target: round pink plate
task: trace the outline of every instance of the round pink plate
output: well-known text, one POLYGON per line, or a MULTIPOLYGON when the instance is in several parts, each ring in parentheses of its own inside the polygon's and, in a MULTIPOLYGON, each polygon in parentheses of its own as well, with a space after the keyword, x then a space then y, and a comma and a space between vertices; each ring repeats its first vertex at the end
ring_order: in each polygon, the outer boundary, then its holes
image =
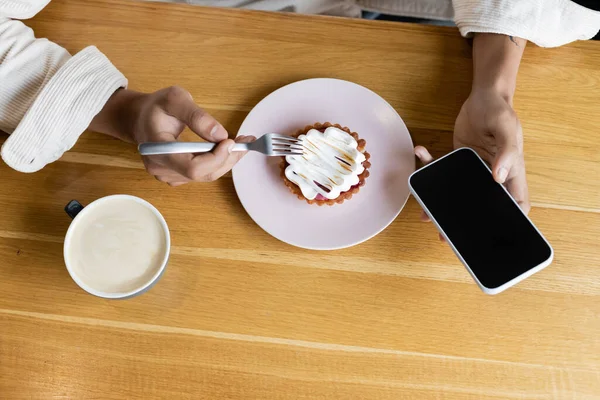
POLYGON ((269 157, 253 152, 248 154, 233 170, 233 181, 240 201, 252 219, 264 230, 279 240, 298 247, 319 250, 331 250, 349 247, 370 239, 382 231, 398 216, 409 196, 408 178, 415 168, 415 160, 412 141, 406 126, 394 108, 377 94, 357 84, 342 80, 321 78, 299 81, 283 87, 270 94, 257 104, 245 119, 238 134, 260 136, 266 133, 292 134, 309 124, 328 122, 348 127, 366 141, 366 149, 371 155, 372 166, 364 187, 351 199, 333 206, 310 205, 294 196, 285 185, 280 175, 280 157, 269 157))

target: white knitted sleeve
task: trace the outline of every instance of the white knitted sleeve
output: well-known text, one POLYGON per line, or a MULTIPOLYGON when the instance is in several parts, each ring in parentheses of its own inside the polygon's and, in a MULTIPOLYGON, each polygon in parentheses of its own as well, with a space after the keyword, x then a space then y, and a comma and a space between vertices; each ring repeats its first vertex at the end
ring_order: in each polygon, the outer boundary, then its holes
POLYGON ((594 36, 600 29, 600 13, 583 7, 569 0, 453 0, 455 15, 455 21, 462 35, 467 37, 478 32, 496 33, 524 38, 542 47, 557 47, 578 40, 587 40, 594 36))
POLYGON ((72 147, 80 135, 89 125, 94 116, 100 111, 108 99, 118 88, 126 86, 127 80, 100 51, 93 47, 89 47, 72 57, 65 49, 45 39, 36 39, 31 29, 19 21, 0 17, 0 130, 11 134, 2 147, 1 154, 4 161, 11 167, 22 172, 34 172, 61 157, 63 153, 72 147))

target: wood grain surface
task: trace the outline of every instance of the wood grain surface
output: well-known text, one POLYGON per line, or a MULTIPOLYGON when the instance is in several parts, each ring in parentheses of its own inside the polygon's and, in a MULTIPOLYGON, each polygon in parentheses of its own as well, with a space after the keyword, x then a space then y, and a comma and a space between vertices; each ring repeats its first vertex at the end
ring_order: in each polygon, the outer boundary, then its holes
MULTIPOLYGON (((147 176, 134 147, 101 135, 88 133, 60 160, 36 174, 21 174, 0 165, 0 399, 600 399, 600 57, 600 42, 580 42, 557 49, 527 48, 520 72, 515 106, 524 126, 526 159, 533 206, 531 217, 555 247, 556 259, 553 265, 499 296, 484 296, 446 245, 439 242, 433 226, 418 222, 419 208, 412 198, 397 220, 374 240, 346 250, 326 252, 303 251, 275 240, 253 223, 238 201, 229 175, 214 183, 170 188, 147 176), (125 301, 108 301, 85 294, 71 280, 63 264, 62 241, 70 222, 61 208, 74 197, 85 203, 118 192, 144 197, 162 211, 172 230, 173 255, 163 280, 147 294, 125 301)), ((437 157, 451 150, 452 123, 471 86, 471 46, 451 28, 109 0, 56 0, 29 23, 39 37, 47 37, 75 53, 90 44, 97 45, 129 79, 133 90, 151 91, 177 83, 187 89, 234 134, 251 108, 272 90, 297 80, 314 77, 333 77, 353 81, 373 90, 389 101, 405 120, 416 144, 428 145, 437 157)))

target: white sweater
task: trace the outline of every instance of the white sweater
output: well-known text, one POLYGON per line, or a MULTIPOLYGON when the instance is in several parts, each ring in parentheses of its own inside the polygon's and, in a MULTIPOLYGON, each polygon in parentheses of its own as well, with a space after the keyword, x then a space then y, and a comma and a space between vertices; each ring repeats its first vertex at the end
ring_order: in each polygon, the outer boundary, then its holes
MULTIPOLYGON (((47 5, 50 0, 0 0, 0 130, 11 134, 2 147, 1 154, 4 161, 13 168, 22 172, 35 172, 61 157, 63 153, 70 149, 113 93, 119 88, 127 86, 127 80, 96 47, 89 47, 72 56, 63 48, 45 39, 36 39, 31 30, 18 20, 31 18, 47 5)), ((466 36, 476 32, 491 32, 521 37, 545 47, 559 46, 572 41, 592 38, 600 28, 600 12, 591 11, 567 0, 453 0, 455 20, 462 34, 466 36)), ((404 0, 405 3, 421 1, 428 2, 449 0, 404 0)), ((362 3, 375 3, 386 0, 363 0, 362 3)))

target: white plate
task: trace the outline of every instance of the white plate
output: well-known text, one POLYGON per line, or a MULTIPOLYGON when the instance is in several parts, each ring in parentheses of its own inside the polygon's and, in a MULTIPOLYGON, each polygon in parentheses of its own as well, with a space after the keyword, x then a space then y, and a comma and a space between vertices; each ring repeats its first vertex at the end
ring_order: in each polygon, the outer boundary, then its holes
POLYGON ((370 175, 366 181, 366 185, 351 199, 339 205, 329 206, 310 205, 294 196, 285 185, 280 175, 280 157, 269 157, 256 153, 249 153, 233 170, 233 179, 239 199, 250 216, 260 227, 277 239, 298 247, 319 250, 332 250, 356 245, 377 235, 395 219, 405 205, 409 195, 408 178, 415 169, 415 160, 412 141, 406 126, 396 111, 379 95, 357 84, 342 80, 321 78, 296 82, 278 89, 259 102, 248 115, 242 125, 238 134, 260 136, 266 133, 292 134, 303 127, 319 122, 337 123, 348 127, 366 141, 366 149, 371 155, 370 175))

